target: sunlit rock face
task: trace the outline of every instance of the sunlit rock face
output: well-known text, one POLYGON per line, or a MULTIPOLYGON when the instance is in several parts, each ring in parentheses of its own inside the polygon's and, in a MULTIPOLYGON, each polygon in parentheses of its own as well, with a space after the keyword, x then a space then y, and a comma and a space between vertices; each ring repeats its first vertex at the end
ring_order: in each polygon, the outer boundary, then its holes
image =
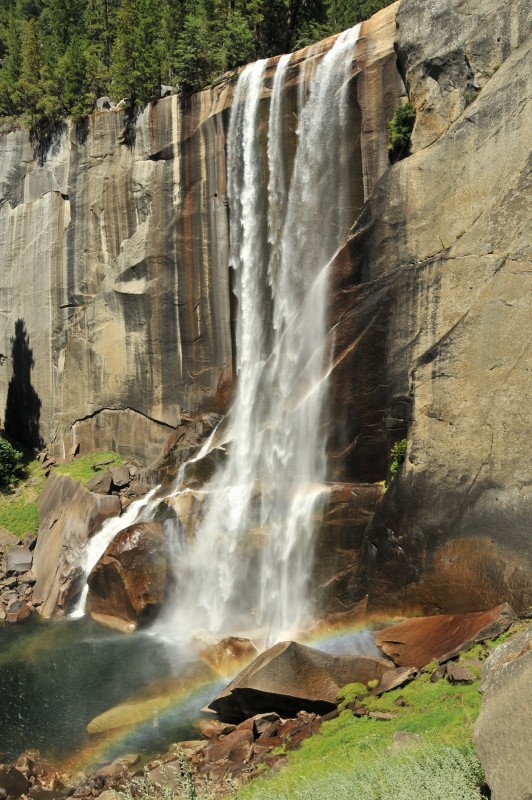
MULTIPOLYGON (((82 448, 113 448, 149 464, 185 413, 193 416, 203 411, 225 412, 232 396, 233 366, 231 278, 228 266, 228 223, 225 155, 227 127, 236 77, 231 76, 192 97, 185 108, 175 95, 150 105, 132 121, 119 109, 95 113, 82 128, 66 124, 49 148, 38 148, 22 130, 0 135, 0 263, 2 268, 0 351, 9 357, 0 372, 0 393, 6 428, 29 444, 50 444, 59 456, 80 441, 82 448)), ((387 122, 401 86, 393 49, 395 5, 365 23, 358 45, 350 91, 354 122, 353 139, 359 177, 353 191, 358 209, 386 167, 387 122)), ((293 55, 287 77, 284 139, 288 155, 293 148, 296 123, 295 114, 302 75, 310 73, 335 41, 335 36, 293 55)), ((267 120, 267 104, 278 59, 269 61, 261 102, 267 120)))
POLYGON ((401 0, 397 45, 399 64, 418 112, 412 155, 387 170, 363 210, 341 257, 351 276, 333 295, 333 303, 345 311, 337 330, 338 358, 350 352, 342 378, 334 383, 335 404, 353 443, 350 473, 363 479, 383 469, 375 455, 387 455, 383 440, 409 439, 405 464, 379 504, 367 531, 354 576, 359 600, 368 592, 370 609, 396 607, 454 612, 484 609, 506 600, 518 611, 531 604, 532 552, 529 533, 532 514, 531 473, 526 420, 530 390, 531 295, 530 162, 530 125, 532 117, 532 11, 528 2, 474 4, 451 0, 436 7, 431 1, 401 0), (471 76, 476 75, 478 89, 471 95, 471 76))

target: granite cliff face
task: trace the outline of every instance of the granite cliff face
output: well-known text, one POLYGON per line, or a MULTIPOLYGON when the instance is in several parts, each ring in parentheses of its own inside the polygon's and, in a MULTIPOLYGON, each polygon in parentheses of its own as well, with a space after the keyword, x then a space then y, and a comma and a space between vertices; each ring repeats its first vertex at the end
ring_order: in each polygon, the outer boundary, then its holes
MULTIPOLYGON (((318 535, 317 596, 333 611, 348 611, 367 598, 368 609, 479 610, 507 600, 517 611, 532 603, 530 529, 532 499, 526 399, 530 386, 530 322, 531 44, 532 12, 526 0, 505 3, 446 0, 436 8, 431 0, 403 0, 364 23, 352 72, 353 154, 357 168, 352 231, 332 267, 329 338, 333 354, 330 405, 323 421, 328 430, 332 497, 318 535), (386 149, 388 120, 406 91, 418 112, 411 156, 389 168, 386 149), (384 496, 375 483, 386 478, 391 444, 408 439, 406 462, 384 496)), ((67 128, 45 155, 37 153, 22 131, 0 136, 0 257, 4 263, 1 293, 4 322, 0 347, 9 359, 0 372, 6 427, 32 441, 42 440, 60 454, 79 441, 83 449, 111 447, 148 464, 160 454, 163 442, 186 440, 190 417, 227 410, 233 382, 232 292, 228 256, 225 172, 225 139, 235 76, 228 76, 181 108, 175 96, 150 106, 133 122, 120 109, 94 114, 85 131, 67 128)), ((286 154, 293 151, 300 78, 332 44, 327 40, 292 56, 286 88, 286 154)), ((262 105, 266 110, 276 59, 269 61, 262 105)))
MULTIPOLYGON (((532 90, 532 11, 528 3, 464 3, 451 0, 436 7, 430 0, 402 0, 397 18, 397 60, 417 112, 411 156, 387 170, 360 215, 341 261, 350 265, 349 279, 337 289, 337 302, 351 292, 341 327, 345 326, 340 354, 356 346, 336 390, 354 446, 352 474, 363 474, 370 463, 363 455, 381 453, 380 440, 387 430, 389 440, 409 439, 405 464, 380 503, 359 547, 350 576, 355 596, 369 595, 369 608, 395 607, 453 611, 476 610, 506 600, 519 610, 531 603, 532 550, 531 546, 532 486, 528 444, 527 401, 531 385, 531 324, 530 279, 532 244, 530 219, 532 90)), ((378 477, 370 470, 365 479, 378 477)))
MULTIPOLYGON (((9 357, 0 375, 0 388, 6 428, 23 441, 49 444, 59 456, 79 442, 82 449, 111 447, 147 464, 160 454, 161 446, 181 420, 205 411, 225 412, 230 399, 233 374, 225 152, 227 124, 236 75, 192 97, 185 108, 175 95, 148 106, 135 120, 128 120, 123 109, 94 113, 84 130, 67 125, 44 153, 21 130, 0 136, 0 261, 2 265, 0 350, 9 357)), ((361 204, 386 167, 386 123, 401 87, 393 50, 395 6, 365 25, 358 47, 351 92, 358 124, 354 134, 359 180, 355 190, 361 204)), ((307 75, 334 41, 334 37, 293 55, 287 82, 286 145, 288 151, 295 134, 294 112, 303 69, 307 75)), ((263 101, 268 99, 277 59, 270 60, 263 101)))

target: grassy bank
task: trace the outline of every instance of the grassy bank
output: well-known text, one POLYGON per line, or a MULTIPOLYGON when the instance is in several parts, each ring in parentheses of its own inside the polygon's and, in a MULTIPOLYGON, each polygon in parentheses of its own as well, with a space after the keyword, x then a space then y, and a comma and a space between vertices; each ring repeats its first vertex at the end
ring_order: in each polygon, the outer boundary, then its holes
MULTIPOLYGON (((473 725, 480 708, 479 680, 480 666, 467 664, 475 679, 471 685, 452 685, 444 679, 431 684, 429 668, 416 681, 377 698, 369 696, 359 684, 345 687, 344 708, 337 719, 324 723, 320 733, 306 740, 300 749, 287 754, 287 767, 277 772, 267 773, 239 791, 238 800, 363 800, 477 800, 481 798, 482 773, 472 746, 473 725), (373 719, 366 716, 358 718, 345 705, 357 698, 369 711, 393 715, 392 719, 373 719)), ((478 655, 475 651, 461 657, 462 662, 478 655)))
MULTIPOLYGON (((17 538, 21 538, 28 534, 35 534, 38 529, 38 498, 44 487, 46 479, 45 471, 40 463, 36 460, 26 460, 22 468, 22 476, 14 487, 15 492, 7 488, 0 492, 0 527, 17 538)), ((100 462, 110 462, 105 464, 104 469, 123 463, 124 458, 117 453, 109 452, 96 452, 75 458, 70 462, 53 466, 52 472, 69 475, 75 480, 85 483, 99 471, 93 467, 100 462)))

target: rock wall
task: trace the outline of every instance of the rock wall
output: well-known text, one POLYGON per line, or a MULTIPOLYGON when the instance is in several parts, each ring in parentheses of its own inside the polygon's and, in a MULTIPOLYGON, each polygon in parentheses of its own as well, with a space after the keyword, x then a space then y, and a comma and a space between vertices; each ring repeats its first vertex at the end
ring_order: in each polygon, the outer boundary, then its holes
MULTIPOLYGON (((394 5, 365 22, 356 52, 351 88, 358 181, 352 232, 334 264, 330 297, 330 342, 333 354, 330 406, 323 422, 329 432, 330 480, 346 488, 338 509, 328 508, 319 541, 318 593, 334 595, 328 609, 344 612, 366 601, 370 610, 474 611, 508 601, 518 612, 532 602, 531 492, 527 397, 530 388, 531 248, 530 214, 532 93, 531 8, 527 1, 466 0, 402 0, 394 5), (406 89, 417 111, 412 155, 388 168, 386 121, 406 89), (383 497, 369 486, 387 478, 390 446, 404 437, 408 440, 406 461, 383 497), (325 557, 330 529, 339 541, 332 557, 325 557), (358 492, 362 505, 349 505, 358 492)), ((39 152, 20 130, 0 137, 0 257, 2 265, 0 350, 9 357, 0 372, 6 428, 19 437, 48 444, 61 454, 80 441, 82 449, 111 447, 147 463, 160 454, 162 444, 195 417, 226 411, 233 381, 232 305, 228 264, 225 188, 225 138, 235 74, 193 97, 184 109, 173 96, 150 106, 132 121, 120 109, 93 114, 85 131, 67 127, 46 152, 39 152)), ((328 40, 293 55, 286 85, 285 152, 291 153, 301 81, 333 41, 328 40)), ((269 61, 263 99, 265 109, 277 60, 269 61)))
MULTIPOLYGON (((0 372, 0 407, 5 408, 2 421, 9 433, 30 444, 47 444, 60 456, 79 443, 82 450, 111 448, 149 464, 178 423, 202 412, 225 412, 230 399, 233 380, 230 275, 228 267, 228 226, 225 190, 225 137, 236 74, 193 96, 184 108, 176 95, 149 106, 133 120, 116 108, 91 115, 86 127, 65 125, 48 147, 36 145, 20 129, 0 136, 0 259, 3 278, 0 289, 0 351, 8 357, 0 372)), ((401 86, 393 49, 395 5, 365 24, 357 49, 352 82, 353 103, 364 123, 353 135, 359 143, 359 206, 386 168, 387 122, 401 86)), ((289 153, 295 132, 295 115, 302 77, 310 75, 320 57, 331 47, 334 37, 293 55, 286 85, 286 146, 289 153)), ((263 98, 267 102, 277 59, 270 60, 263 98)))
POLYGON ((530 221, 532 90, 532 8, 523 0, 503 4, 448 1, 437 6, 430 0, 402 0, 398 14, 397 50, 399 65, 417 112, 412 155, 386 171, 362 211, 339 262, 339 279, 332 303, 343 310, 337 335, 337 360, 345 359, 334 387, 338 412, 343 415, 344 436, 352 441, 351 475, 363 481, 384 477, 386 451, 395 440, 408 438, 406 461, 376 510, 360 549, 352 602, 369 593, 369 609, 397 608, 456 612, 486 608, 506 600, 519 611, 531 604, 532 553, 530 523, 532 516, 532 480, 527 433, 531 367, 532 311, 530 285, 532 242, 530 221))

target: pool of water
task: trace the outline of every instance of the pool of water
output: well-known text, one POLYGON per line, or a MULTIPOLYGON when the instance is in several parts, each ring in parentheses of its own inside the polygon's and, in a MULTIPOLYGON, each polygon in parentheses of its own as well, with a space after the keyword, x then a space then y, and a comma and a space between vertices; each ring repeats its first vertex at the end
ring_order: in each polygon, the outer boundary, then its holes
MULTIPOLYGON (((169 650, 154 637, 141 632, 128 636, 109 631, 88 619, 46 622, 30 621, 22 625, 0 625, 0 761, 12 760, 26 749, 38 749, 42 755, 54 762, 75 761, 76 754, 88 753, 87 759, 96 762, 113 758, 126 751, 153 753, 164 749, 170 742, 198 736, 191 726, 201 707, 211 699, 216 689, 214 676, 205 678, 205 666, 201 670, 194 661, 177 663, 169 650), (170 676, 181 681, 174 702, 168 703, 163 713, 155 713, 149 718, 124 717, 125 729, 117 727, 90 737, 85 729, 89 722, 152 682, 160 682, 170 676), (199 669, 202 680, 196 678, 199 669)), ((120 711, 114 721, 121 724, 120 711)))

